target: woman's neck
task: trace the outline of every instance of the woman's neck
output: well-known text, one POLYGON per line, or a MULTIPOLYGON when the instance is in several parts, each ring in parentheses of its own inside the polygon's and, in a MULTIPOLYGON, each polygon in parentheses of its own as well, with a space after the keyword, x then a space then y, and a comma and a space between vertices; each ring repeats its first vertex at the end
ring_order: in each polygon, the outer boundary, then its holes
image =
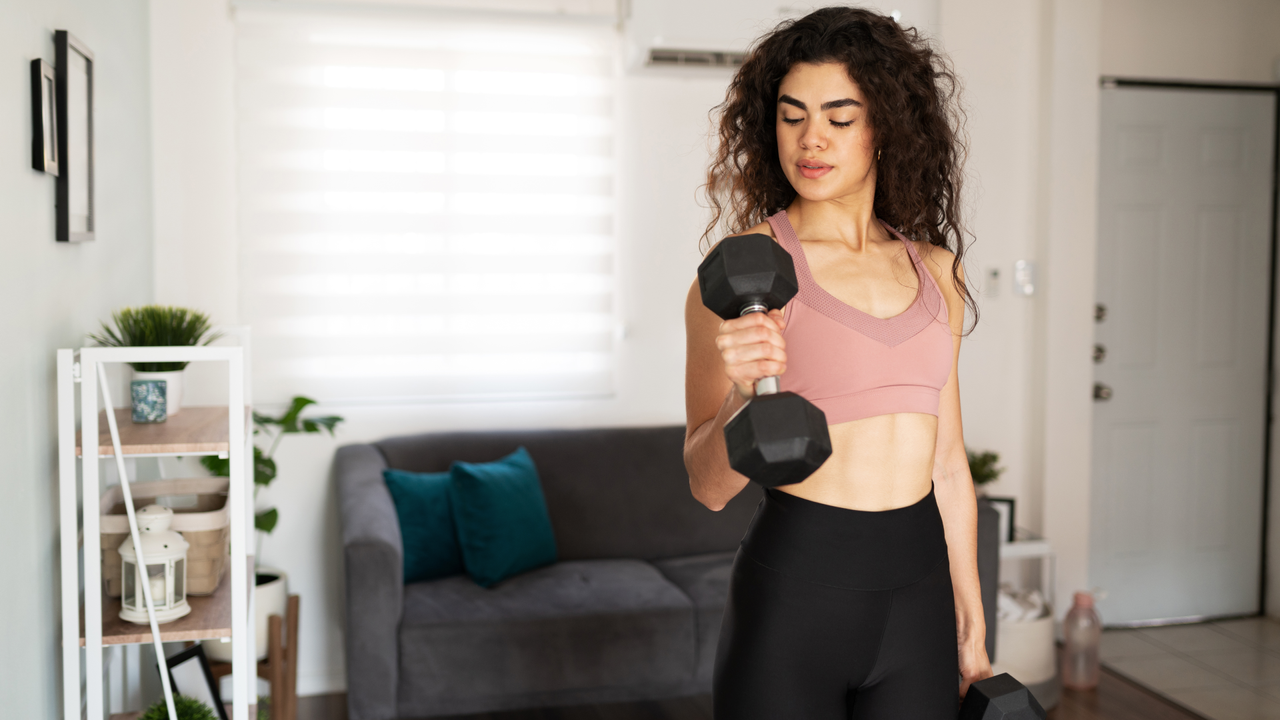
POLYGON ((810 201, 798 196, 786 210, 788 217, 801 240, 839 241, 855 251, 864 251, 870 238, 880 238, 884 233, 874 215, 874 194, 864 198, 860 195, 821 201, 810 201))

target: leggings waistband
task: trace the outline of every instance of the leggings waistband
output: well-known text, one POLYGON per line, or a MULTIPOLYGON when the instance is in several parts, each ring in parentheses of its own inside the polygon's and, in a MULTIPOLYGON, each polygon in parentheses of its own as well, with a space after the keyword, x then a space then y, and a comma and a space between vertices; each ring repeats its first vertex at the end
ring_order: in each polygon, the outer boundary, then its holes
POLYGON ((742 551, 747 557, 784 574, 815 583, 852 590, 883 590, 905 586, 924 578, 938 563, 947 560, 947 548, 943 526, 933 490, 921 500, 909 506, 882 511, 861 511, 822 504, 770 488, 765 492, 742 542, 742 551))

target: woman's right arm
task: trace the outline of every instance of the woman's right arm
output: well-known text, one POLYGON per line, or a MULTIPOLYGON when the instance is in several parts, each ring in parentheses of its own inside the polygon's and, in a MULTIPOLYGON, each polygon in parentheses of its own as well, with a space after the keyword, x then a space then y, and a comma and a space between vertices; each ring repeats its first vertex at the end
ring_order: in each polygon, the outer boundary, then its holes
POLYGON ((747 485, 749 479, 730 468, 724 438, 723 427, 754 393, 754 382, 760 378, 783 374, 786 360, 782 331, 785 326, 781 309, 723 321, 702 304, 698 284, 695 280, 688 294, 685 313, 687 339, 686 354, 686 406, 687 426, 684 456, 692 493, 697 500, 714 511, 719 511, 747 485))

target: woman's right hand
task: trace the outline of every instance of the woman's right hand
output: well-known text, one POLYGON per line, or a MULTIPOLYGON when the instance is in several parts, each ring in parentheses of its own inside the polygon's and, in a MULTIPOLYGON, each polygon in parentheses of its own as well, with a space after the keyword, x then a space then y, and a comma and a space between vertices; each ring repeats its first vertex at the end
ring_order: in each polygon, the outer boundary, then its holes
POLYGON ((749 399, 755 395, 755 382, 761 378, 782 375, 786 368, 785 340, 782 335, 785 326, 782 310, 777 309, 764 313, 754 313, 724 321, 720 324, 716 340, 727 376, 732 382, 742 398, 749 399))

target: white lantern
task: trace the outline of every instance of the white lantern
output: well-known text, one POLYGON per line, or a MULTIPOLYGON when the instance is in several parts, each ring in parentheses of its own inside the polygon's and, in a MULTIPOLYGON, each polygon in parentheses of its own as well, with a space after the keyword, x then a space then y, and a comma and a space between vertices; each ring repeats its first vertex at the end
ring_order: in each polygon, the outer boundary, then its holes
POLYGON ((182 535, 169 529, 173 515, 172 509, 152 504, 136 512, 140 540, 146 568, 145 572, 140 571, 132 537, 126 538, 119 548, 122 564, 123 587, 120 617, 127 621, 142 624, 149 623, 142 583, 146 582, 150 588, 157 622, 162 623, 173 621, 188 614, 191 608, 186 600, 186 557, 188 545, 182 535))

